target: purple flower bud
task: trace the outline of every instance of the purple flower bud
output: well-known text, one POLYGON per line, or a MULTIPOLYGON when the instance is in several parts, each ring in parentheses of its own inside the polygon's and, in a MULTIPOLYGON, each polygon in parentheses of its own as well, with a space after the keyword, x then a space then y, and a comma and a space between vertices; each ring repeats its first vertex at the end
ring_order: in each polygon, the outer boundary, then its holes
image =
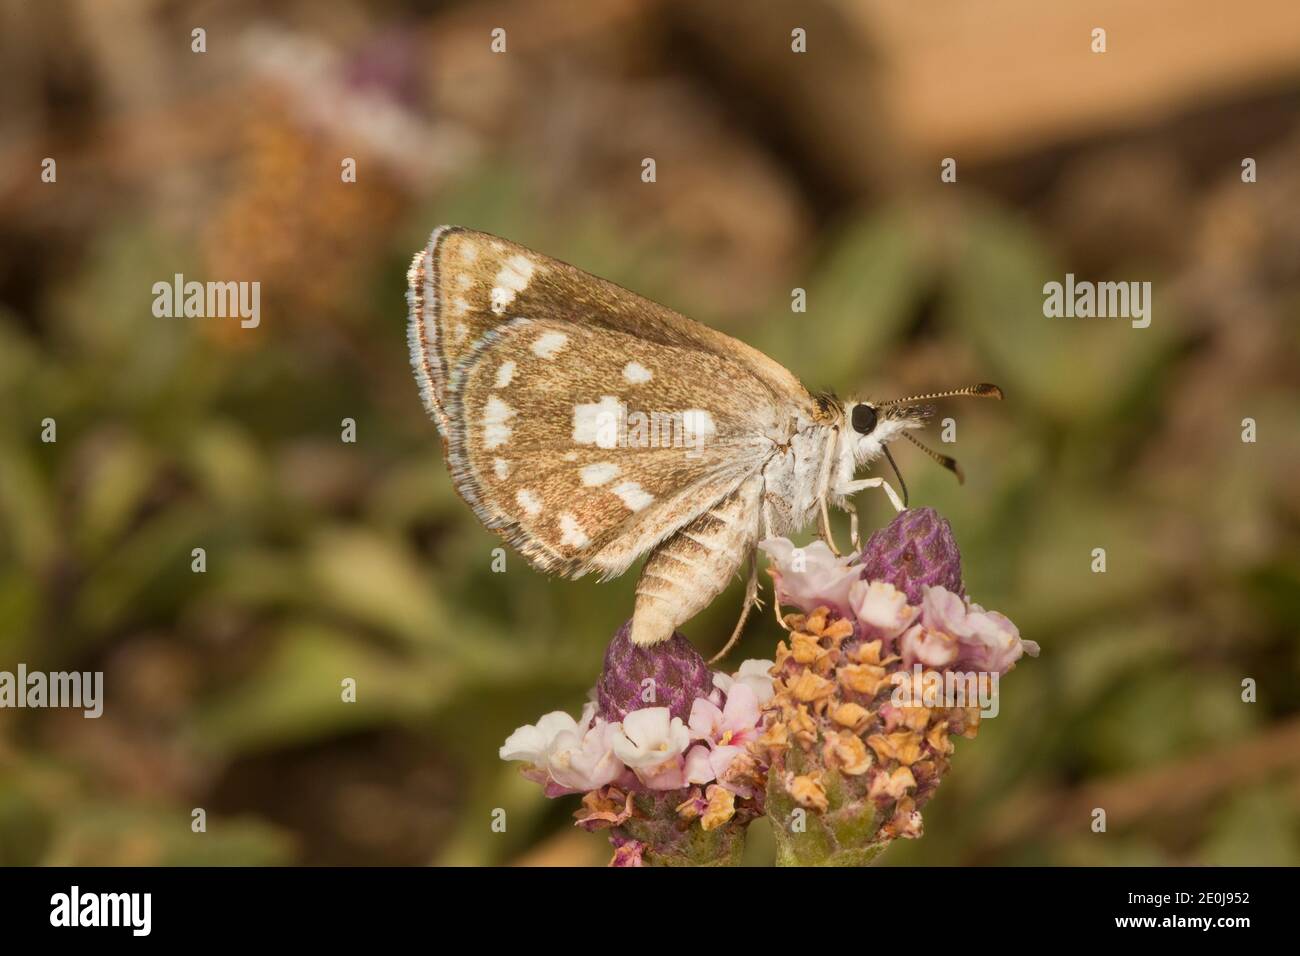
POLYGON ((901 512, 885 527, 872 534, 862 553, 862 579, 887 582, 906 594, 910 604, 921 605, 925 587, 938 585, 959 596, 965 596, 962 584, 961 557, 948 521, 931 508, 919 508, 901 512))
POLYGON ((628 712, 650 707, 667 707, 671 716, 687 722, 696 697, 709 697, 713 689, 713 673, 701 655, 680 631, 667 640, 650 646, 637 646, 630 641, 630 620, 620 628, 607 648, 602 671, 596 689, 600 716, 609 722, 621 721, 628 712))

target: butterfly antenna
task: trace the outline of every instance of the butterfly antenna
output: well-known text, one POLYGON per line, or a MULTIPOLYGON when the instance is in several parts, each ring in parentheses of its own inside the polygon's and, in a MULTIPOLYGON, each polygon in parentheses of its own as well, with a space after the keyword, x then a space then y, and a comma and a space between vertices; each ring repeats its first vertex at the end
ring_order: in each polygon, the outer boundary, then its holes
POLYGON ((908 432, 903 432, 902 435, 940 465, 955 474, 960 485, 964 483, 964 474, 956 460, 949 456, 938 453, 925 445, 908 432))
POLYGON ((963 396, 995 399, 1000 400, 1004 397, 1002 391, 998 386, 988 383, 977 384, 953 390, 916 396, 877 403, 877 407, 886 407, 912 404, 923 401, 942 398, 963 396))
POLYGON ((882 449, 894 472, 898 480, 901 490, 904 509, 908 508, 908 490, 899 470, 887 446, 882 446, 882 449))

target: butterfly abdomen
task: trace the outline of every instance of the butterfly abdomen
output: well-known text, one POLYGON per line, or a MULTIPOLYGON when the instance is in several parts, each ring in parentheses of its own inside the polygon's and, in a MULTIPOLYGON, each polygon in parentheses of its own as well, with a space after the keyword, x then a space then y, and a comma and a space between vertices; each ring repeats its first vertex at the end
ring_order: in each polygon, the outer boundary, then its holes
POLYGON ((756 544, 759 529, 757 520, 763 485, 762 475, 755 474, 729 496, 688 524, 657 547, 648 558, 637 584, 635 608, 630 636, 633 642, 642 646, 668 639, 676 628, 692 618, 720 594, 756 544))

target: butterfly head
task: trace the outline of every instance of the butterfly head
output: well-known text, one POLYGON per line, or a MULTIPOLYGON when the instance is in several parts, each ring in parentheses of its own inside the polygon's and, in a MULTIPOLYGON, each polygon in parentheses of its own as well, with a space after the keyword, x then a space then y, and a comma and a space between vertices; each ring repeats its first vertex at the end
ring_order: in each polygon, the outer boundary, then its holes
POLYGON ((848 438, 855 463, 859 465, 872 461, 881 454, 885 446, 908 430, 922 427, 933 412, 933 406, 892 404, 853 400, 844 404, 845 434, 848 438))
MULTIPOLYGON (((853 465, 864 465, 884 453, 902 484, 902 480, 887 449, 887 443, 899 437, 904 437, 939 464, 954 473, 960 482, 963 478, 962 471, 953 458, 933 451, 911 434, 911 430, 922 427, 934 413, 934 407, 926 403, 932 400, 959 396, 998 399, 1004 395, 996 385, 983 383, 958 389, 886 401, 852 400, 844 404, 841 431, 849 439, 842 447, 844 456, 852 455, 853 465)), ((907 489, 903 486, 905 503, 907 489)))

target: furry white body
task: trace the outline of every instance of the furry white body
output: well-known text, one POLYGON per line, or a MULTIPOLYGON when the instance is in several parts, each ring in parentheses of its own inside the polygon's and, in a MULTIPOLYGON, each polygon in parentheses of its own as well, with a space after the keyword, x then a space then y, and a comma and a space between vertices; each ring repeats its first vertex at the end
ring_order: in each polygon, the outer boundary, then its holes
MULTIPOLYGON (((908 424, 886 421, 879 435, 859 436, 847 426, 847 411, 853 402, 841 407, 841 424, 826 424, 806 419, 796 420, 784 440, 774 441, 773 451, 756 474, 745 481, 737 492, 657 547, 647 561, 638 584, 630 640, 643 645, 665 640, 718 596, 764 537, 795 535, 814 522, 825 503, 843 509, 854 492, 879 484, 887 489, 892 502, 901 510, 897 495, 881 479, 855 480, 856 469, 880 456, 883 444, 908 424)), ((756 596, 756 583, 752 579, 741 621, 756 596)))

